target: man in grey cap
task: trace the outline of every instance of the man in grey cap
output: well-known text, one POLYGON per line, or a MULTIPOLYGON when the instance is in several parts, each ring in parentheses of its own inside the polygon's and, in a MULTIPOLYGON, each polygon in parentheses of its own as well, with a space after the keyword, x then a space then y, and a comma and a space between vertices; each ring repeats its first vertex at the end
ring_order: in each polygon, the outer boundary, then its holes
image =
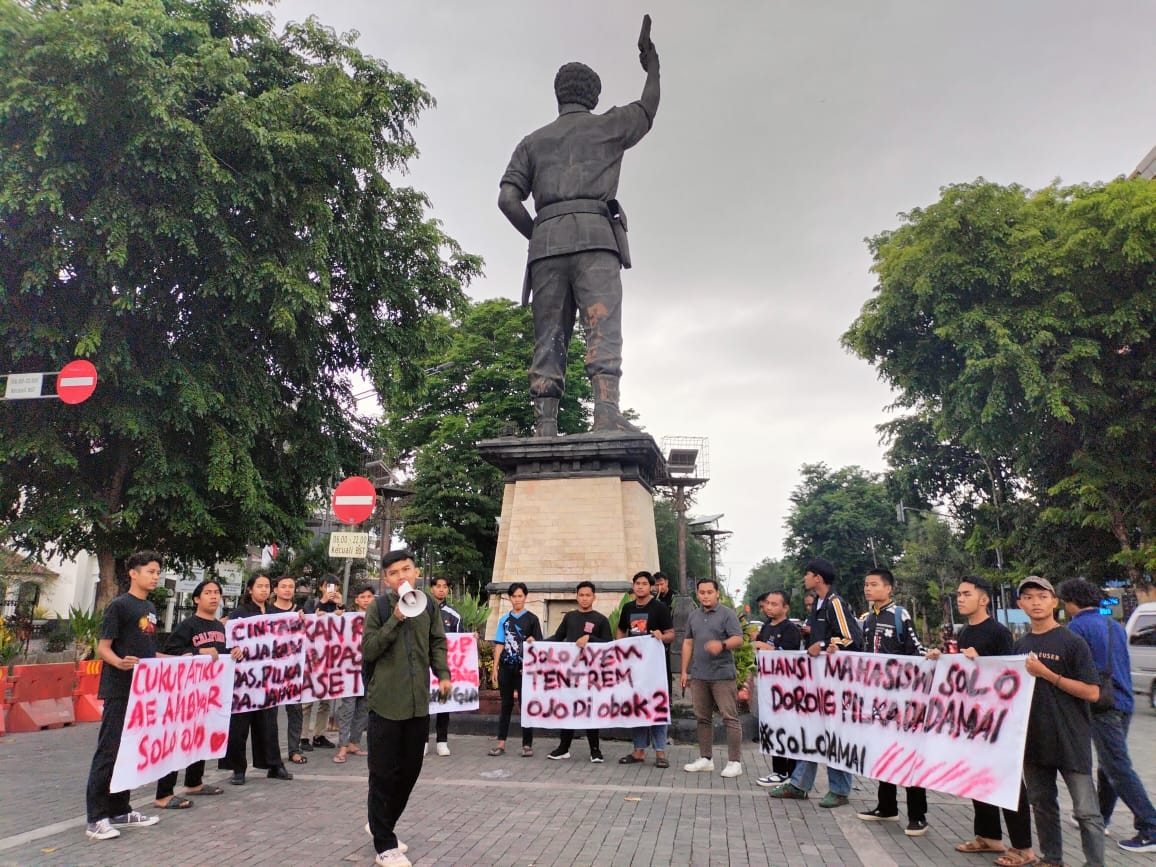
POLYGON ((639 41, 640 62, 648 75, 639 101, 597 115, 593 114, 602 86, 595 71, 580 62, 562 65, 554 79, 559 117, 524 138, 517 147, 501 180, 498 206, 509 221, 530 243, 522 303, 532 300, 536 344, 529 376, 535 415, 535 437, 557 436, 559 402, 564 392, 567 355, 576 313, 581 316, 587 339, 585 368, 594 388, 594 431, 636 431, 619 412, 619 382, 621 375, 621 267, 630 267, 625 216, 616 199, 622 155, 649 132, 659 105, 659 56, 649 37, 649 16, 645 17, 639 41), (523 202, 533 194, 535 214, 532 218, 523 202))
POLYGON ((1104 825, 1092 776, 1092 747, 1090 703, 1098 700, 1100 689, 1098 676, 1088 643, 1055 620, 1057 598, 1051 582, 1038 576, 1029 576, 1018 585, 1019 605, 1031 622, 1031 632, 1015 641, 1015 654, 1027 654, 1026 671, 1036 678, 1028 724, 1024 755, 1024 780, 1035 821, 1041 855, 1046 863, 1063 864, 1061 821, 1056 780, 1057 771, 1063 778, 1073 802, 1073 813, 1079 825, 1083 852, 1088 866, 1104 864, 1104 825))

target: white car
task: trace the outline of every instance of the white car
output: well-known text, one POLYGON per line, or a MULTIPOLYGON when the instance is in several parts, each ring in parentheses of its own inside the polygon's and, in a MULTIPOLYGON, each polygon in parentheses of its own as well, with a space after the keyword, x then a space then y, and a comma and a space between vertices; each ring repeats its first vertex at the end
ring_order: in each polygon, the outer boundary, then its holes
POLYGON ((1134 692, 1146 696, 1150 707, 1156 710, 1156 603, 1150 602, 1139 605, 1131 615, 1126 626, 1131 664, 1131 672, 1134 692))

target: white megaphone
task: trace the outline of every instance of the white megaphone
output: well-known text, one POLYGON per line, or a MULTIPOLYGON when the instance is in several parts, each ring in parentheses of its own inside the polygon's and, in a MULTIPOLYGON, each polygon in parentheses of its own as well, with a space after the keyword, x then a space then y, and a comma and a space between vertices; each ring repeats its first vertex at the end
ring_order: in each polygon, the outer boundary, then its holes
POLYGON ((406 617, 416 617, 426 610, 427 603, 426 594, 413 588, 408 582, 404 582, 398 587, 399 603, 398 607, 406 617))

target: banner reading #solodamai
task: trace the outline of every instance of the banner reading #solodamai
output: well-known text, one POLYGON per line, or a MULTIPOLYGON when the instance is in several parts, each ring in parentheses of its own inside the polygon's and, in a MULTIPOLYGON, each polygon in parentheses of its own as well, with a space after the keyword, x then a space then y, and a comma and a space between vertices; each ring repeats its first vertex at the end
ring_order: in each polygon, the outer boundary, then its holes
POLYGON ((156 780, 173 770, 183 769, 194 762, 224 756, 227 746, 235 662, 223 653, 215 660, 207 655, 141 659, 135 666, 123 730, 111 781, 110 791, 125 791, 156 780))
POLYGON ((761 751, 821 763, 902 786, 918 786, 1014 809, 1018 804, 1028 718, 1035 683, 1024 667, 1024 656, 970 659, 956 654, 942 656, 936 661, 903 656, 846 652, 812 657, 803 652, 760 651, 757 656, 761 751))
POLYGON ((521 698, 522 725, 559 729, 624 728, 670 723, 669 690, 666 679, 665 645, 649 636, 639 636, 606 643, 588 643, 582 648, 573 643, 536 641, 525 645, 521 698))

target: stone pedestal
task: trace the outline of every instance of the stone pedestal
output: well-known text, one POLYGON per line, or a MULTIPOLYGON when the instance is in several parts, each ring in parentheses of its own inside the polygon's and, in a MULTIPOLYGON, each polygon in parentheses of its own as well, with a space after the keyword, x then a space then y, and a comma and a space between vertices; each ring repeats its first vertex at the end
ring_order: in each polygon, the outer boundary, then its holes
POLYGON ((658 570, 658 555, 653 510, 653 483, 666 472, 661 452, 651 435, 640 433, 591 433, 552 438, 501 438, 478 443, 482 457, 504 471, 506 478, 492 581, 488 586, 491 611, 485 637, 493 637, 500 614, 510 609, 504 594, 512 581, 523 581, 529 588, 528 608, 539 617, 548 636, 558 625, 564 612, 573 608, 577 582, 590 579, 597 587, 596 609, 609 616, 631 586, 631 576, 639 570, 658 570))

